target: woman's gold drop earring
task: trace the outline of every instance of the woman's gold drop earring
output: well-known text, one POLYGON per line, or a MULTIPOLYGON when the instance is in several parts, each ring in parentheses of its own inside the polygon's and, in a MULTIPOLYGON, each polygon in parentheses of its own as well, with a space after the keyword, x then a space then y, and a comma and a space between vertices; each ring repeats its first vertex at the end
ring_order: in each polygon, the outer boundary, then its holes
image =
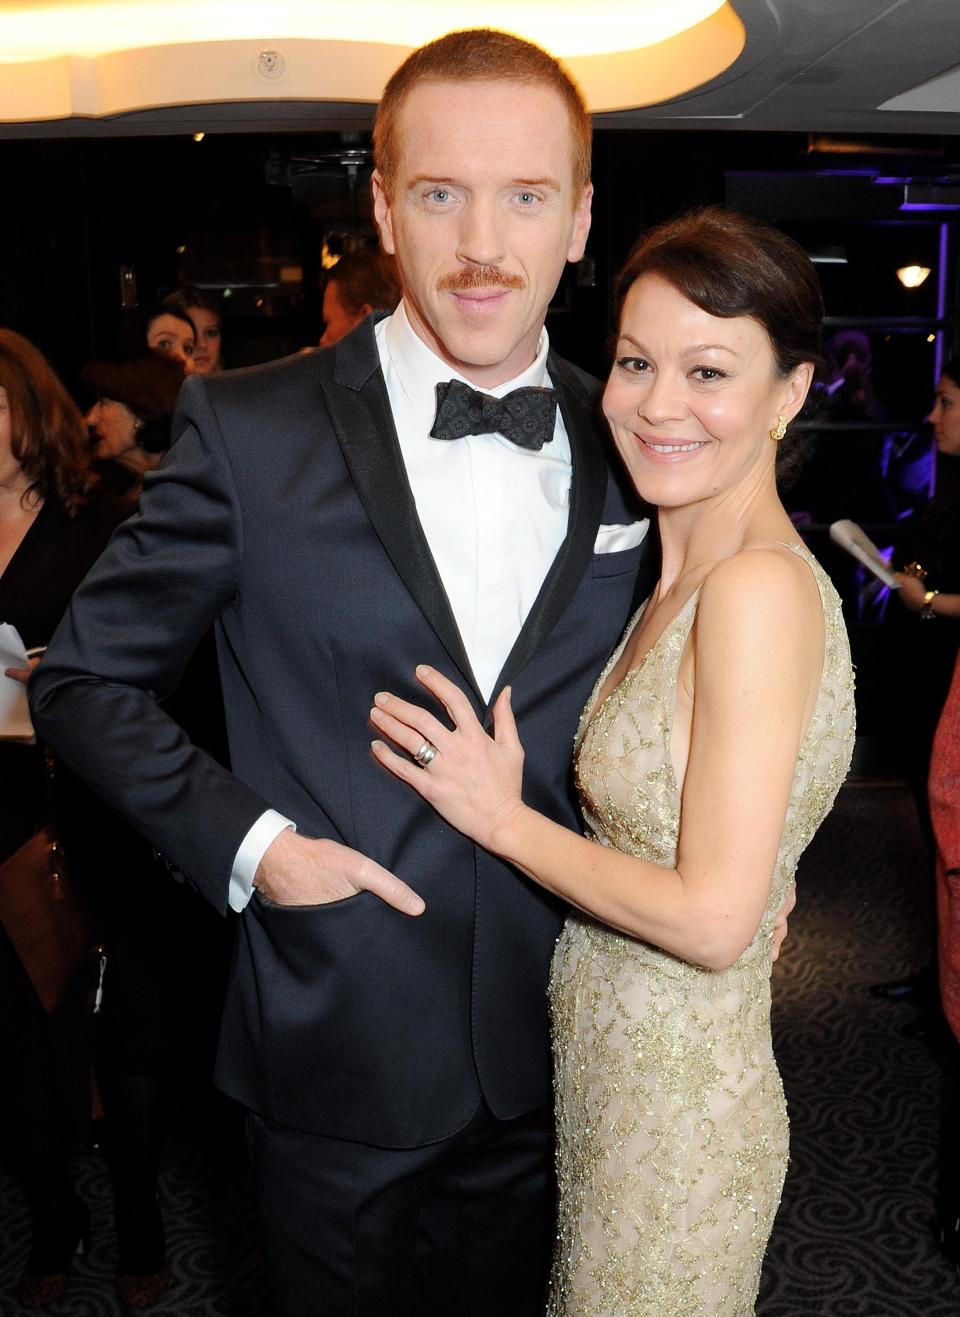
POLYGON ((770 431, 770 438, 776 444, 780 443, 786 435, 787 429, 787 421, 779 414, 776 419, 776 423, 770 431))

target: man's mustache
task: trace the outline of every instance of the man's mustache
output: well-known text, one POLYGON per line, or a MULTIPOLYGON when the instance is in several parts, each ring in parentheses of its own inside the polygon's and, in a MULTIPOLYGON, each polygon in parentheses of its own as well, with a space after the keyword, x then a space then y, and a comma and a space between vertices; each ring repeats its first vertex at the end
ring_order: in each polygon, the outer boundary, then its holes
POLYGON ((515 274, 509 274, 496 266, 470 266, 441 278, 437 286, 438 292, 464 292, 487 288, 501 288, 509 290, 522 290, 526 286, 523 278, 515 274))

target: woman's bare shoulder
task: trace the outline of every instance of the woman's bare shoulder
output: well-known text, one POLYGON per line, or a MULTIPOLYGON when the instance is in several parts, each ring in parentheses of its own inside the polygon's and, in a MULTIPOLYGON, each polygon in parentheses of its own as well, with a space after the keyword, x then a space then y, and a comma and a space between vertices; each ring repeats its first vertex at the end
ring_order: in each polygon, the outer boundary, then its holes
POLYGON ((698 629, 701 639, 715 634, 721 639, 766 645, 774 652, 789 646, 794 652, 816 654, 823 646, 823 607, 819 589, 809 557, 780 544, 768 541, 756 541, 717 565, 703 583, 698 614, 698 629))

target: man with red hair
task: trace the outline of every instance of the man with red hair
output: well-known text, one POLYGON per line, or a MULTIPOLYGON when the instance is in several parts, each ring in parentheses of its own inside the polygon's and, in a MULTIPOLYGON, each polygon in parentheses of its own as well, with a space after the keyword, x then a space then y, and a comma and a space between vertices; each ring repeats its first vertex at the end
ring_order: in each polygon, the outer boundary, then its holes
POLYGON ((274 1314, 333 1317, 536 1317, 541 1311, 552 1228, 550 1071, 545 984, 564 910, 508 866, 476 847, 377 766, 369 751, 371 697, 383 688, 417 699, 416 664, 426 662, 466 686, 481 718, 508 683, 526 752, 529 799, 572 828, 578 826, 568 761, 579 714, 636 601, 646 525, 608 462, 595 382, 551 353, 543 321, 565 264, 582 256, 590 224, 589 119, 576 85, 544 50, 497 31, 455 32, 414 53, 389 82, 376 120, 374 206, 385 250, 396 255, 404 297, 393 316, 366 321, 334 347, 257 370, 187 381, 177 446, 75 604, 34 685, 39 732, 152 840, 215 905, 245 910, 220 1045, 217 1081, 248 1109, 274 1314), (223 771, 190 745, 156 703, 175 681, 196 637, 216 621, 233 772, 223 771))

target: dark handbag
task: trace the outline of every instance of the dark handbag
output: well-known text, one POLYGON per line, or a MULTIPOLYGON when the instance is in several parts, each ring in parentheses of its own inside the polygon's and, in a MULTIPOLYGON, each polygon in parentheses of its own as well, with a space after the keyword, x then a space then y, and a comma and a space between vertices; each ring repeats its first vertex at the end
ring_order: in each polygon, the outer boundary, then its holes
POLYGON ((93 968, 99 949, 69 881, 60 849, 50 828, 42 828, 0 866, 0 921, 47 1012, 53 1015, 68 995, 93 968))

